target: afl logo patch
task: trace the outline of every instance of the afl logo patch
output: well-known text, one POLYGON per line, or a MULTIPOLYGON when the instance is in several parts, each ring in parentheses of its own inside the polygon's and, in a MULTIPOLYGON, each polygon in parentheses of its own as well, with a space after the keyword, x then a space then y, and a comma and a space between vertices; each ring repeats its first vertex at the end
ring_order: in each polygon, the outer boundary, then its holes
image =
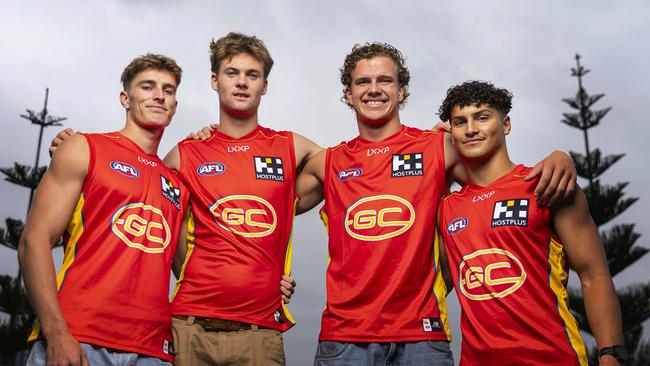
POLYGON ((448 234, 454 236, 452 235, 457 235, 464 230, 467 226, 469 222, 467 218, 463 217, 459 217, 461 218, 457 218, 450 222, 447 226, 448 234))
POLYGON ((110 166, 113 170, 122 175, 131 178, 138 178, 140 174, 138 170, 136 168, 129 164, 122 162, 118 161, 114 161, 110 163, 110 166))
POLYGON ((338 172, 338 179, 343 182, 361 176, 363 172, 362 169, 356 168, 349 168, 351 169, 342 170, 338 172))
POLYGON ((223 164, 218 162, 207 162, 200 165, 197 169, 197 173, 202 176, 212 176, 221 174, 225 172, 226 168, 227 167, 223 164))

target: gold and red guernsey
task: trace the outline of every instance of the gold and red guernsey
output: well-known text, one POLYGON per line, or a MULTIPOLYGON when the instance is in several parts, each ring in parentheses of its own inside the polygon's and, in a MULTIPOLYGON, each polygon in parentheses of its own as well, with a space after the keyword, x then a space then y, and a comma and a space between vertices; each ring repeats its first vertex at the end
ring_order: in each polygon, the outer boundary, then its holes
MULTIPOLYGON (((58 296, 65 319, 72 334, 78 341, 121 351, 136 353, 173 361, 169 284, 171 264, 176 248, 178 235, 189 193, 181 184, 178 174, 164 166, 158 156, 145 154, 135 143, 118 132, 102 134, 86 134, 90 155, 87 177, 82 188, 82 192, 64 236, 64 261, 57 278, 58 296)), ((34 340, 41 336, 38 322, 29 339, 34 340)))
POLYGON ((172 302, 172 314, 222 319, 249 323, 282 331, 289 329, 295 323, 282 302, 279 284, 283 273, 290 273, 292 228, 296 201, 294 189, 296 167, 292 132, 279 132, 259 126, 254 131, 238 140, 216 131, 206 142, 186 140, 179 144, 181 163, 180 175, 191 193, 192 214, 188 227, 188 249, 180 278, 177 282, 172 302))
POLYGON ((551 228, 550 208, 537 206, 533 192, 537 181, 523 181, 530 169, 520 165, 485 188, 469 183, 459 191, 443 198, 440 208, 440 228, 457 294, 462 308, 461 321, 462 340, 461 365, 485 365, 495 361, 500 365, 587 365, 586 351, 575 320, 569 311, 567 294, 568 266, 564 249, 551 228))
POLYGON ((327 150, 324 190, 325 204, 320 212, 329 236, 329 264, 327 270, 327 302, 323 313, 320 337, 320 341, 361 342, 403 342, 450 339, 445 302, 446 291, 442 276, 435 276, 439 271, 439 247, 434 241, 436 209, 440 197, 445 191, 445 171, 443 141, 443 133, 402 126, 398 133, 380 142, 365 141, 360 137, 327 150))

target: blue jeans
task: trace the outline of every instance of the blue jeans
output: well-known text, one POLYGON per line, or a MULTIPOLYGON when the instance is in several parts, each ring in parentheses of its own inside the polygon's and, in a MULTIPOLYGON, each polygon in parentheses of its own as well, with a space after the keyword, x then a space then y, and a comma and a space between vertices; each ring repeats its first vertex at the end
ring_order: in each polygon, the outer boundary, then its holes
POLYGON ((313 366, 346 366, 369 365, 414 365, 453 366, 454 364, 449 342, 445 341, 429 341, 394 343, 345 343, 329 341, 320 341, 318 346, 313 366))
MULTIPOLYGON (((153 357, 146 356, 134 353, 117 351, 84 343, 80 343, 81 348, 86 351, 90 365, 107 366, 172 366, 172 363, 153 357)), ((46 360, 47 350, 45 340, 38 340, 33 344, 25 366, 42 366, 47 364, 46 360)))

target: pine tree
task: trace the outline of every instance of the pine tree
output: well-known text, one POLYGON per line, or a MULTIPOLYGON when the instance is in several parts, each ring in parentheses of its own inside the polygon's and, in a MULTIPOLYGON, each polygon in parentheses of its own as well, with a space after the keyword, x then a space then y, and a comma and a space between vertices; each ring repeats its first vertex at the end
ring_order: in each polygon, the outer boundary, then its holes
MULTIPOLYGON (((638 200, 638 197, 626 197, 624 191, 629 182, 622 182, 612 185, 602 184, 599 177, 626 154, 614 154, 604 156, 598 148, 591 150, 588 130, 598 125, 611 109, 611 107, 597 110, 591 108, 606 94, 589 95, 583 85, 583 77, 591 71, 580 64, 581 55, 576 54, 576 67, 572 69, 572 76, 578 79, 578 90, 575 97, 562 99, 576 112, 563 114, 563 123, 583 131, 585 154, 569 152, 575 163, 578 175, 588 181, 588 186, 584 189, 589 205, 589 209, 596 225, 600 227, 617 217, 638 200)), ((650 341, 641 339, 643 335, 643 322, 650 317, 650 282, 639 282, 617 289, 623 320, 624 343, 631 356, 627 365, 648 365, 650 358, 650 341)), ((613 277, 633 264, 647 253, 649 249, 635 245, 641 234, 634 231, 634 224, 616 224, 600 232, 608 261, 609 271, 613 277)), ((581 330, 591 334, 586 315, 583 298, 580 290, 570 289, 570 304, 581 330)), ((590 364, 598 365, 597 349, 593 349, 589 351, 590 364)))
MULTIPOLYGON (((19 270, 15 278, 7 275, 0 275, 0 311, 9 315, 9 320, 0 324, 0 354, 11 355, 27 348, 26 340, 35 319, 25 290, 22 284, 21 272, 19 270)), ((35 163, 33 167, 14 162, 14 167, 0 168, 0 172, 4 173, 6 181, 30 189, 28 209, 31 205, 34 192, 46 170, 45 166, 38 167, 44 127, 61 126, 66 117, 51 116, 47 108, 49 93, 49 89, 46 89, 44 108, 38 113, 28 109, 21 117, 40 127, 35 163)), ((15 251, 18 247, 19 241, 24 225, 20 219, 6 218, 6 229, 0 228, 0 244, 15 251)))

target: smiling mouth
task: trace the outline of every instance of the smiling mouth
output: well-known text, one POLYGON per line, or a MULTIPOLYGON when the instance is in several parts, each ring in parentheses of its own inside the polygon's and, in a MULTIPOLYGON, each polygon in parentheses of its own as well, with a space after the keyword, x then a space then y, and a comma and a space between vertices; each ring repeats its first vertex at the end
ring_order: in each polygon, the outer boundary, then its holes
POLYGON ((167 109, 161 106, 148 106, 149 109, 155 112, 161 113, 162 112, 166 112, 167 110, 167 109))
POLYGON ((366 104, 370 106, 378 106, 382 105, 386 103, 386 101, 380 100, 371 100, 367 101, 364 101, 364 104, 366 104))
POLYGON ((248 98, 249 96, 248 94, 244 93, 234 93, 233 95, 238 98, 248 98))
POLYGON ((469 139, 471 140, 466 140, 462 143, 465 144, 474 144, 485 140, 483 139, 469 139))

